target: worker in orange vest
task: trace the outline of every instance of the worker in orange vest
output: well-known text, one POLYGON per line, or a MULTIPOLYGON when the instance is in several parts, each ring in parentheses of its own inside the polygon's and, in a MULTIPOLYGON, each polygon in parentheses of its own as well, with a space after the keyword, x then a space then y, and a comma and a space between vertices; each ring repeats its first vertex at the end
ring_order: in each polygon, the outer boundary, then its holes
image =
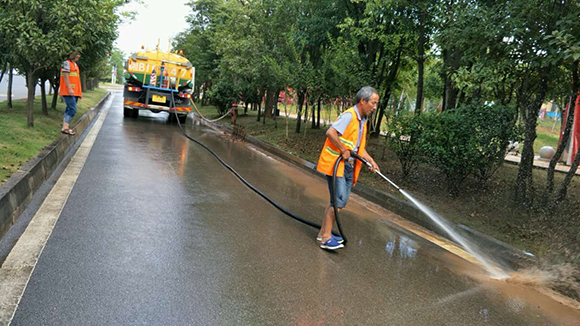
POLYGON ((59 96, 60 94, 66 103, 66 107, 61 132, 68 135, 73 135, 77 134, 70 128, 70 123, 75 115, 77 110, 77 103, 79 98, 82 98, 81 82, 80 77, 80 72, 77 63, 80 58, 80 51, 74 50, 69 55, 69 59, 63 62, 61 68, 59 96))
POLYGON ((336 205, 338 212, 346 206, 352 188, 356 183, 363 163, 351 157, 351 150, 364 158, 373 166, 369 169, 373 172, 380 171, 379 167, 365 149, 367 128, 367 118, 377 107, 379 96, 377 90, 369 86, 365 86, 358 91, 355 98, 355 105, 342 113, 326 132, 327 137, 317 165, 317 170, 327 175, 327 179, 330 195, 330 204, 326 207, 321 228, 317 238, 320 243, 320 247, 324 249, 333 250, 344 247, 342 237, 332 235, 332 231, 335 220, 333 204, 336 197, 336 205), (340 155, 344 159, 338 166, 336 178, 336 196, 332 192, 332 178, 334 171, 334 166, 340 155))

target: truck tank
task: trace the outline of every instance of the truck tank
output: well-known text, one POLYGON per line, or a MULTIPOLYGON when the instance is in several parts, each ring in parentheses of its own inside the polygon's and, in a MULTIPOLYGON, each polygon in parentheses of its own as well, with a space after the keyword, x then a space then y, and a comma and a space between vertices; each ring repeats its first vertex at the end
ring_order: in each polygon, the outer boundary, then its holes
MULTIPOLYGON (((176 111, 180 121, 185 122, 187 113, 191 112, 190 99, 194 87, 195 69, 188 59, 177 53, 167 52, 157 49, 152 50, 146 50, 132 54, 126 64, 124 99, 124 116, 137 118, 139 110, 149 110, 156 113, 163 111, 172 112, 176 111)), ((176 115, 170 114, 170 119, 176 115)))

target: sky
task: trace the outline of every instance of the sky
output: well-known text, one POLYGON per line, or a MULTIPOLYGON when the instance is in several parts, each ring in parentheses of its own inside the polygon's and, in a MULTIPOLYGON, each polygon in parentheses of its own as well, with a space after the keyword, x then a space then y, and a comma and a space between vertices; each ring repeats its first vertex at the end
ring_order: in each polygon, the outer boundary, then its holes
POLYGON ((140 50, 142 45, 151 49, 156 47, 159 38, 160 49, 164 50, 168 50, 169 43, 172 37, 185 30, 188 26, 186 21, 186 17, 192 10, 185 5, 189 0, 142 0, 143 4, 138 4, 132 3, 124 6, 121 10, 131 10, 137 13, 135 19, 132 21, 124 23, 119 26, 119 36, 115 43, 116 47, 123 51, 127 57, 128 56, 140 50))

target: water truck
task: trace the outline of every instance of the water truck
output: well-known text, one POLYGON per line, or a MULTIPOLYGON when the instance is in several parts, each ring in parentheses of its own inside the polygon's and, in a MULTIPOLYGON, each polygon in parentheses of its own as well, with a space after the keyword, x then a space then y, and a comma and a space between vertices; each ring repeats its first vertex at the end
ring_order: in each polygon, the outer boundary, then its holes
POLYGON ((124 116, 135 118, 139 117, 139 110, 149 110, 155 113, 168 112, 170 121, 174 119, 176 111, 180 123, 185 123, 188 113, 192 111, 190 103, 194 84, 195 68, 182 54, 161 51, 158 46, 155 50, 145 50, 132 54, 126 64, 126 68, 124 91, 124 116))

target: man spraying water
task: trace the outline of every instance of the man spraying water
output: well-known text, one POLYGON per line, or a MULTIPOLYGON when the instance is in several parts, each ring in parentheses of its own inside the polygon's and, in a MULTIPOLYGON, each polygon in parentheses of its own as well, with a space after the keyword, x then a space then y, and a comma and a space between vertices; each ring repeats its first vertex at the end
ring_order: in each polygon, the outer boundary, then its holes
POLYGON ((330 195, 330 203, 325 209, 322 226, 317 237, 322 249, 334 250, 344 247, 342 238, 331 233, 335 222, 333 203, 336 197, 336 206, 338 211, 346 206, 352 188, 356 183, 362 166, 362 162, 351 157, 351 150, 361 156, 371 164, 369 168, 372 172, 381 170, 370 155, 365 151, 367 127, 367 118, 377 107, 379 99, 378 91, 372 87, 366 86, 358 91, 355 98, 355 105, 342 113, 326 132, 327 137, 320 155, 317 166, 317 170, 327 175, 330 195), (340 155, 343 159, 338 167, 336 178, 336 194, 333 193, 332 178, 335 163, 340 155))

